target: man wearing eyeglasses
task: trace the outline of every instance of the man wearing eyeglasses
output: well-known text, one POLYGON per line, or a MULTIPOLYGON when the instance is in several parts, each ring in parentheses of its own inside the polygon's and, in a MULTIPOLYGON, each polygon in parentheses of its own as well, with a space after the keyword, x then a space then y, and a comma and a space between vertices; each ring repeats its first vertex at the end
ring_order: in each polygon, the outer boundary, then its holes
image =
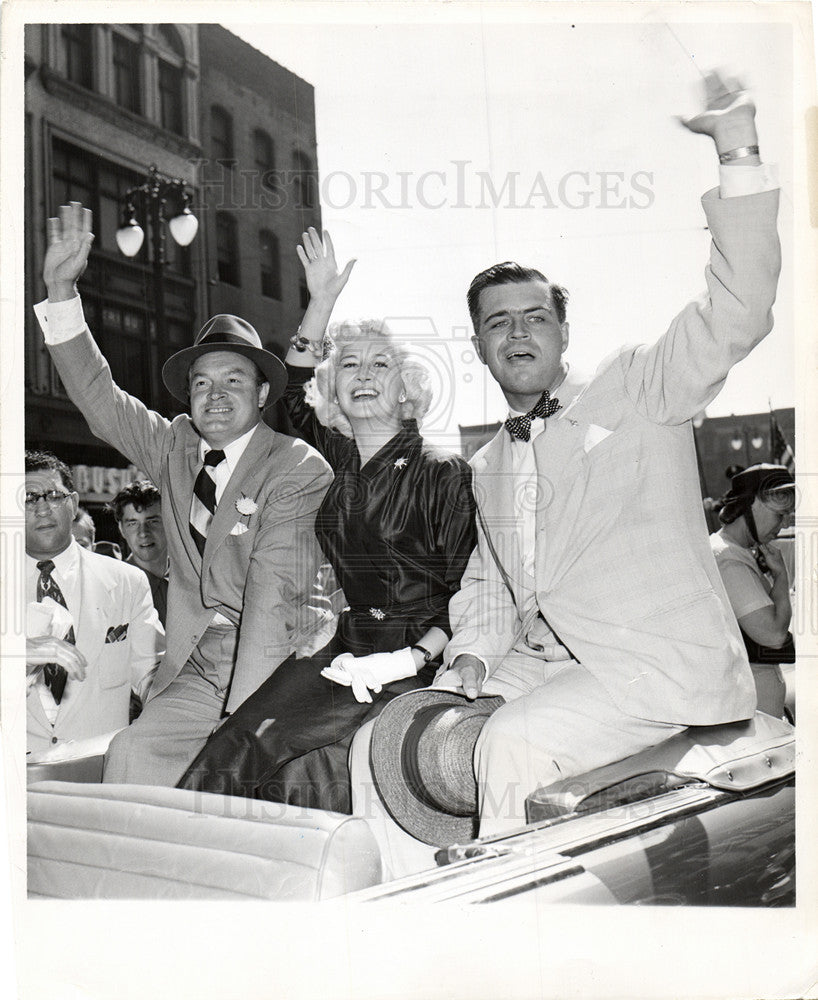
POLYGON ((153 605, 146 576, 138 569, 81 547, 72 536, 72 524, 79 502, 68 467, 48 452, 25 452, 25 509, 28 697, 27 702, 28 751, 33 754, 54 749, 56 745, 99 737, 127 727, 131 690, 144 698, 165 648, 164 633, 153 605))

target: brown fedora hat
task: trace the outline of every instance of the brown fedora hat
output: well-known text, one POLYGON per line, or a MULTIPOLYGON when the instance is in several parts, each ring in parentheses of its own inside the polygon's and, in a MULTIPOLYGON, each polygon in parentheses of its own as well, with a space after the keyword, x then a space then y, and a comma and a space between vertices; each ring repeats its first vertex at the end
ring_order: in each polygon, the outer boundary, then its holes
POLYGON ((375 720, 370 747, 370 764, 377 789, 390 815, 408 833, 427 844, 445 846, 474 839, 477 814, 477 790, 473 761, 474 748, 480 731, 488 718, 505 700, 499 696, 481 696, 471 702, 463 695, 442 689, 426 688, 405 693, 389 702, 375 720))
POLYGON ((269 390, 265 408, 280 398, 287 384, 286 368, 280 359, 262 347, 260 337, 253 326, 241 318, 228 314, 218 314, 207 321, 196 337, 193 346, 178 351, 165 362, 162 371, 163 382, 174 397, 185 403, 189 402, 188 387, 188 372, 193 361, 204 354, 215 351, 227 351, 243 355, 255 363, 269 384, 269 390))

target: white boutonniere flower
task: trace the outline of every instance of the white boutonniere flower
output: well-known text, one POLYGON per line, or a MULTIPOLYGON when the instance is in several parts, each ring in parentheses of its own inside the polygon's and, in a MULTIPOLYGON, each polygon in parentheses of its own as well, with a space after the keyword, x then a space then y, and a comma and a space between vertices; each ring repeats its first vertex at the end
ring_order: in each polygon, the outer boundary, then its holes
POLYGON ((256 502, 251 498, 243 495, 236 501, 236 507, 239 513, 243 516, 250 516, 257 512, 258 506, 256 502))
POLYGON ((394 468, 400 470, 407 466, 408 460, 406 457, 401 457, 396 459, 394 463, 394 468))

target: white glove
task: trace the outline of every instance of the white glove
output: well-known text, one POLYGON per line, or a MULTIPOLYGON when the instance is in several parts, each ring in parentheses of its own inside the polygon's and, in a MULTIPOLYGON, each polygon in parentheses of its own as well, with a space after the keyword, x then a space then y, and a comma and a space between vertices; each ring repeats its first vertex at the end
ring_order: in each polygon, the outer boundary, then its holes
POLYGON ((410 647, 406 647, 393 652, 376 653, 361 657, 355 657, 350 653, 346 652, 335 657, 329 666, 320 671, 323 677, 345 686, 350 686, 357 701, 372 703, 370 689, 376 693, 381 691, 384 684, 416 675, 417 669, 410 647))

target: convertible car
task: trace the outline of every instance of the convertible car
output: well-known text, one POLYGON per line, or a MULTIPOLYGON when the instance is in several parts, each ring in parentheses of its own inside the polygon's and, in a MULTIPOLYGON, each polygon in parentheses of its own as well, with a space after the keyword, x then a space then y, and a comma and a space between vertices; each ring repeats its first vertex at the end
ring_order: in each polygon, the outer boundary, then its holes
POLYGON ((527 801, 527 825, 509 835, 454 844, 438 850, 426 871, 386 881, 374 834, 364 818, 280 804, 176 789, 101 783, 102 757, 28 766, 28 891, 30 897, 79 898, 328 900, 343 896, 345 901, 425 903, 444 901, 525 905, 529 902, 783 907, 795 905, 794 729, 759 713, 750 721, 715 727, 692 728, 649 750, 595 771, 537 790, 527 801))

